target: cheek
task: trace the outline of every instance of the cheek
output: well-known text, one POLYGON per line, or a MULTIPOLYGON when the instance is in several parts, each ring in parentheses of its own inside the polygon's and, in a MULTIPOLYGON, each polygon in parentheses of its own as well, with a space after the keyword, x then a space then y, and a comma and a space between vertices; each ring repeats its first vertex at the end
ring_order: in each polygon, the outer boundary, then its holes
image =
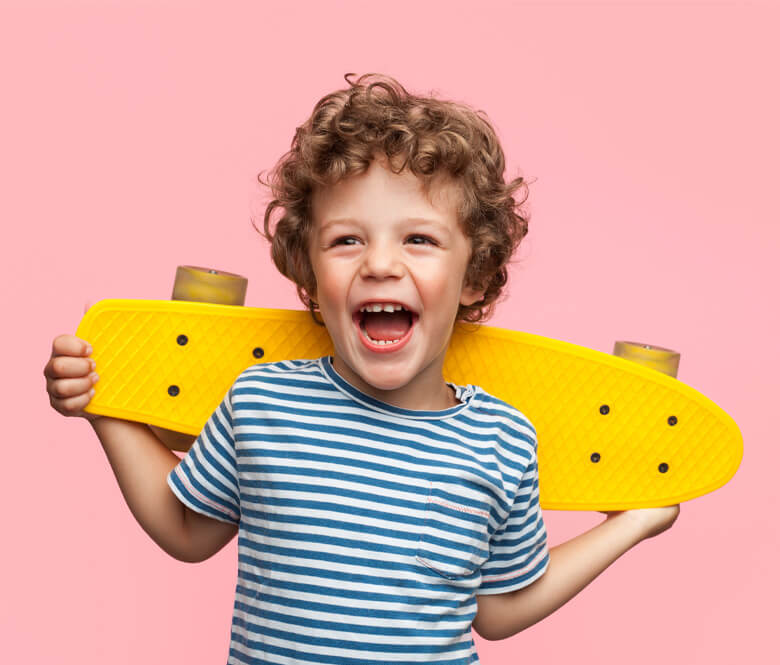
POLYGON ((329 304, 338 302, 339 298, 343 299, 346 287, 343 278, 338 273, 338 271, 326 270, 320 269, 313 273, 314 280, 319 303, 329 304))
POLYGON ((309 266, 310 266, 309 278, 313 293, 318 295, 317 301, 327 298, 328 293, 332 290, 333 274, 333 270, 329 268, 327 262, 322 261, 320 256, 320 260, 310 258, 309 266))

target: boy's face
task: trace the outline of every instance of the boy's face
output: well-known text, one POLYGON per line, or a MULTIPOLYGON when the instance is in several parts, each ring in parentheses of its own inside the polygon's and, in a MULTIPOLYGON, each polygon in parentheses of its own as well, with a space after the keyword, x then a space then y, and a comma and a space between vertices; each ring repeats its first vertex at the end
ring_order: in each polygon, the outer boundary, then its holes
POLYGON ((464 279, 472 245, 457 223, 452 186, 433 190, 433 205, 426 197, 417 178, 407 170, 397 176, 384 166, 384 161, 374 160, 366 173, 318 190, 313 198, 313 229, 310 241, 310 258, 318 286, 311 296, 317 302, 335 347, 334 367, 339 374, 361 391, 402 408, 436 410, 455 405, 454 397, 442 378, 442 365, 459 305, 476 303, 484 293, 464 286, 464 279))

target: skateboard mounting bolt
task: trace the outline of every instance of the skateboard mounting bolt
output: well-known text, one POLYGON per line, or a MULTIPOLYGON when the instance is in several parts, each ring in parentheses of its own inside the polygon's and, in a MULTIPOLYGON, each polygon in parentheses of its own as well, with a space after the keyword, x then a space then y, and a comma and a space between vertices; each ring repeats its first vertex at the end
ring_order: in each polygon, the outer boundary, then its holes
POLYGON ((182 334, 177 337, 177 343, 182 346, 186 345, 188 342, 188 338, 186 335, 182 334))
POLYGON ((602 405, 599 410, 602 415, 605 415, 609 413, 610 409, 608 405, 602 405))
POLYGON ((596 452, 593 452, 590 458, 593 463, 598 463, 600 460, 600 454, 596 452))
POLYGON ((264 355, 264 351, 261 347, 257 347, 253 349, 253 356, 258 359, 262 358, 264 355))
POLYGON ((664 473, 668 472, 669 467, 667 463, 661 463, 658 468, 659 472, 664 473))
POLYGON ((218 274, 218 271, 213 269, 209 269, 208 272, 210 274, 218 274))
POLYGON ((668 419, 668 423, 671 427, 672 426, 676 425, 678 421, 676 416, 670 416, 668 419))
POLYGON ((179 387, 176 385, 172 385, 168 387, 168 392, 170 396, 177 396, 179 393, 179 387))

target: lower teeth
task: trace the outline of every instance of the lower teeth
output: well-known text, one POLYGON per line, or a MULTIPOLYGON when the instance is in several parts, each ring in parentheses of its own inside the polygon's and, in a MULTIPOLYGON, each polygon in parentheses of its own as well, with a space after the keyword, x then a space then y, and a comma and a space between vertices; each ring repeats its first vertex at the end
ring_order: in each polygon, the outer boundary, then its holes
POLYGON ((375 344, 382 345, 394 344, 398 343, 401 339, 389 340, 376 340, 369 336, 365 330, 362 330, 364 336, 370 341, 375 344))

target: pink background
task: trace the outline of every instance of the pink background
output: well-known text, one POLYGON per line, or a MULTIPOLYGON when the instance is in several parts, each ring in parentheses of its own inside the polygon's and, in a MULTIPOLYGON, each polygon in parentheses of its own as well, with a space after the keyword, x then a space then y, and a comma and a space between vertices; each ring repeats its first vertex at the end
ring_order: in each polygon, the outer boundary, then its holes
MULTIPOLYGON (((775 649, 778 545, 776 475, 780 461, 776 428, 778 386, 778 156, 777 34, 780 15, 770 2, 481 2, 429 2, 225 3, 219 2, 2 2, 0 53, 2 72, 2 245, 4 459, 0 497, 4 530, 0 574, 0 637, 4 662, 45 664, 220 663, 226 660, 235 571, 235 542, 205 564, 187 565, 170 559, 143 533, 127 510, 98 442, 84 421, 63 419, 49 407, 41 374, 54 335, 75 331, 86 303, 105 298, 168 298, 177 264, 207 265, 249 276, 248 306, 297 307, 293 288, 274 272, 265 244, 249 223, 250 209, 262 210, 254 175, 273 166, 321 95, 344 86, 343 73, 385 72, 416 92, 434 91, 485 110, 500 134, 508 159, 508 174, 531 178, 531 231, 513 269, 510 295, 490 322, 611 352, 615 339, 643 341, 681 351, 680 379, 712 398, 735 418, 745 438, 745 458, 735 478, 721 490, 685 504, 674 529, 628 553, 579 596, 544 622, 507 641, 478 644, 485 665, 584 663, 612 664, 769 662, 775 649)), ((559 542, 598 522, 599 515, 546 512, 552 541, 559 542)))

